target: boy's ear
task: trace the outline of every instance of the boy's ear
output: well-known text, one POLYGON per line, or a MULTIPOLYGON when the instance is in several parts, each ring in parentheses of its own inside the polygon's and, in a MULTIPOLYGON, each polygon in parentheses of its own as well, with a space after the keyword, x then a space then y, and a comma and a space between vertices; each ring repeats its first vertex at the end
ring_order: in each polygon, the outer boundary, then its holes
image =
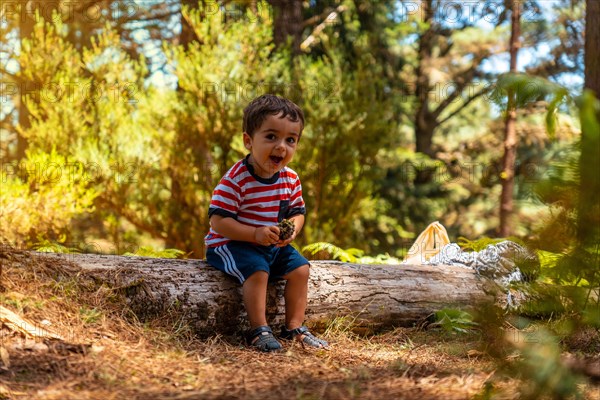
POLYGON ((252 144, 252 139, 248 133, 244 132, 243 135, 243 140, 244 146, 247 150, 251 150, 252 144))

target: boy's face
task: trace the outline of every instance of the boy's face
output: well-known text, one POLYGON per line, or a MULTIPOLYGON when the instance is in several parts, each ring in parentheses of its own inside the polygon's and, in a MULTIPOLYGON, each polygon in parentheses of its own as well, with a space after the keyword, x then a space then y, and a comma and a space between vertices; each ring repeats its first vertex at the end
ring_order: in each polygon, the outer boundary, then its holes
POLYGON ((258 129, 254 133, 252 137, 244 131, 243 137, 244 145, 250 152, 249 162, 253 167, 256 174, 263 178, 270 178, 276 173, 282 170, 292 159, 297 147, 300 137, 302 126, 300 121, 294 122, 287 118, 280 118, 281 113, 276 115, 269 115, 258 129))

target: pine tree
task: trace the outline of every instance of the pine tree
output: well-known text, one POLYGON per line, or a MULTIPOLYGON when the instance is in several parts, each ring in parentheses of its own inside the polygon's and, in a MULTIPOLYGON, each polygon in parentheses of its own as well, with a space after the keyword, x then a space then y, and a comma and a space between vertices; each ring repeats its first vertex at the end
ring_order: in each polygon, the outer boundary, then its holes
POLYGON ((597 52, 600 47, 600 31, 598 27, 600 23, 600 2, 593 0, 587 0, 585 48, 585 88, 590 92, 584 93, 584 97, 596 98, 595 102, 588 100, 587 107, 582 110, 582 131, 580 165, 581 174, 579 207, 578 212, 579 217, 578 224, 578 239, 583 246, 595 246, 596 258, 598 255, 598 248, 600 241, 600 205, 598 201, 598 195, 600 191, 600 179, 598 173, 600 169, 600 107, 597 102, 600 97, 600 62, 597 56, 597 52))
MULTIPOLYGON (((506 111, 504 138, 504 150, 502 162, 502 171, 500 175, 502 190, 500 200, 500 218, 499 235, 502 237, 508 237, 511 233, 511 229, 510 220, 513 216, 513 200, 516 154, 518 143, 518 137, 516 131, 516 117, 517 115, 515 94, 514 90, 509 90, 508 95, 508 103, 506 111)), ((521 41, 520 36, 521 27, 520 4, 516 1, 512 1, 510 5, 511 15, 511 35, 509 44, 510 64, 509 73, 516 73, 518 53, 521 41)))

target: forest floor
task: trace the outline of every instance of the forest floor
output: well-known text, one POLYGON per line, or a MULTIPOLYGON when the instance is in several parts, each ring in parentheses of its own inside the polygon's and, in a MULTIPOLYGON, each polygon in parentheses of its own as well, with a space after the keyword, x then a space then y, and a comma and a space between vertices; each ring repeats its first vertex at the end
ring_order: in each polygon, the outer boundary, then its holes
MULTIPOLYGON (((206 339, 197 339, 183 321, 175 316, 140 323, 104 286, 90 291, 79 286, 77 278, 56 280, 43 271, 18 267, 4 262, 1 280, 0 304, 20 316, 61 336, 62 340, 25 336, 4 322, 0 331, 0 399, 243 399, 473 399, 519 399, 523 383, 501 373, 496 361, 483 350, 484 340, 476 333, 457 335, 434 329, 400 328, 390 332, 364 337, 353 334, 342 321, 334 321, 322 335, 331 343, 331 350, 309 350, 296 343, 284 343, 284 352, 263 354, 247 348, 240 338, 216 336, 206 339)), ((584 380, 579 385, 586 399, 600 399, 600 387, 584 380)))

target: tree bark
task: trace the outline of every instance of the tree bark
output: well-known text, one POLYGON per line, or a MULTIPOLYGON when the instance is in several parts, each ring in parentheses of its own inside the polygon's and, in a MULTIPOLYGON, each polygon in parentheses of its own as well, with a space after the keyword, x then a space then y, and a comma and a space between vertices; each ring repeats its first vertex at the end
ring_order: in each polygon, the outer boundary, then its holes
POLYGON ((587 0, 586 5, 585 57, 585 87, 593 91, 596 97, 600 99, 600 60, 598 57, 598 52, 600 49, 600 30, 597 28, 600 23, 600 2, 593 0, 587 0))
MULTIPOLYGON (((18 111, 18 124, 22 132, 29 129, 31 125, 30 118, 30 113, 28 108, 24 101, 25 93, 29 90, 34 90, 34 88, 27 86, 32 84, 32 82, 24 80, 22 76, 19 79, 19 93, 17 103, 15 106, 18 111)), ((26 11, 28 5, 26 0, 20 0, 19 3, 21 15, 19 17, 19 40, 30 38, 33 32, 35 21, 29 12, 33 13, 33 11, 26 11)), ((28 147, 28 142, 27 138, 23 136, 19 130, 17 130, 17 147, 15 156, 17 160, 21 160, 25 158, 26 151, 28 147)), ((26 66, 21 65, 19 69, 23 70, 26 66)))
MULTIPOLYGON (((431 70, 432 55, 434 44, 435 31, 432 25, 435 11, 431 0, 421 2, 423 21, 424 24, 429 25, 421 36, 419 41, 417 75, 415 93, 417 103, 416 108, 416 114, 414 123, 415 131, 415 151, 426 155, 433 159, 435 158, 435 153, 433 149, 433 139, 434 131, 438 123, 430 108, 430 91, 432 91, 430 78, 431 70)), ((426 168, 418 165, 414 182, 416 184, 425 184, 431 182, 434 172, 431 168, 426 168)))
POLYGON ((301 54, 300 44, 302 39, 303 23, 302 0, 270 0, 269 2, 273 8, 274 15, 273 28, 273 37, 275 44, 279 47, 286 46, 289 39, 291 45, 292 57, 301 54))
MULTIPOLYGON (((582 124, 581 150, 580 159, 580 189, 578 217, 578 239, 581 245, 586 246, 598 245, 598 240, 600 233, 600 206, 598 200, 598 193, 600 193, 600 181, 598 174, 600 167, 600 133, 589 124, 582 124)), ((598 52, 600 48, 600 31, 598 27, 600 23, 600 2, 596 0, 587 0, 586 5, 585 55, 585 89, 589 90, 595 95, 596 99, 600 99, 600 61, 598 57, 598 52)), ((596 120, 600 123, 600 112, 596 112, 596 120)))
MULTIPOLYGON (((182 14, 180 17, 181 31, 178 44, 183 45, 186 50, 193 41, 197 39, 196 35, 192 27, 185 18, 184 19, 182 14)), ((192 9, 197 9, 200 3, 196 0, 181 0, 181 7, 186 6, 192 9)))
MULTIPOLYGON (((514 90, 509 90, 508 97, 504 144, 504 153, 502 163, 502 172, 500 177, 502 186, 500 202, 500 217, 499 236, 506 237, 511 234, 511 223, 510 219, 513 213, 513 199, 515 167, 516 155, 518 140, 516 129, 516 100, 514 90)), ((517 61, 518 51, 520 44, 520 3, 515 0, 511 1, 511 35, 509 47, 510 57, 510 73, 517 73, 517 61)))
MULTIPOLYGON (((434 35, 434 28, 430 25, 421 36, 419 42, 417 74, 416 86, 415 91, 416 91, 417 107, 415 123, 416 152, 420 152, 434 158, 434 153, 432 143, 433 132, 436 125, 436 121, 432 114, 430 109, 429 96, 431 88, 430 74, 434 35)), ((421 3, 424 24, 432 24, 434 13, 433 4, 428 0, 421 3)))
MULTIPOLYGON (((329 261, 312 261, 306 322, 317 329, 338 318, 344 318, 354 331, 366 333, 384 330, 397 326, 411 326, 437 310, 447 307, 473 307, 480 301, 494 299, 496 285, 471 269, 451 266, 397 265, 361 265, 329 261)), ((17 263, 52 267, 54 277, 77 276, 77 280, 94 282, 96 286, 105 285, 124 296, 130 308, 142 320, 163 315, 180 313, 198 335, 204 336, 216 333, 232 334, 248 327, 241 297, 241 284, 199 260, 186 260, 98 255, 56 254, 24 252, 18 258, 12 257, 17 263)), ((283 281, 269 285, 267 315, 270 326, 277 327, 284 322, 283 281)))

